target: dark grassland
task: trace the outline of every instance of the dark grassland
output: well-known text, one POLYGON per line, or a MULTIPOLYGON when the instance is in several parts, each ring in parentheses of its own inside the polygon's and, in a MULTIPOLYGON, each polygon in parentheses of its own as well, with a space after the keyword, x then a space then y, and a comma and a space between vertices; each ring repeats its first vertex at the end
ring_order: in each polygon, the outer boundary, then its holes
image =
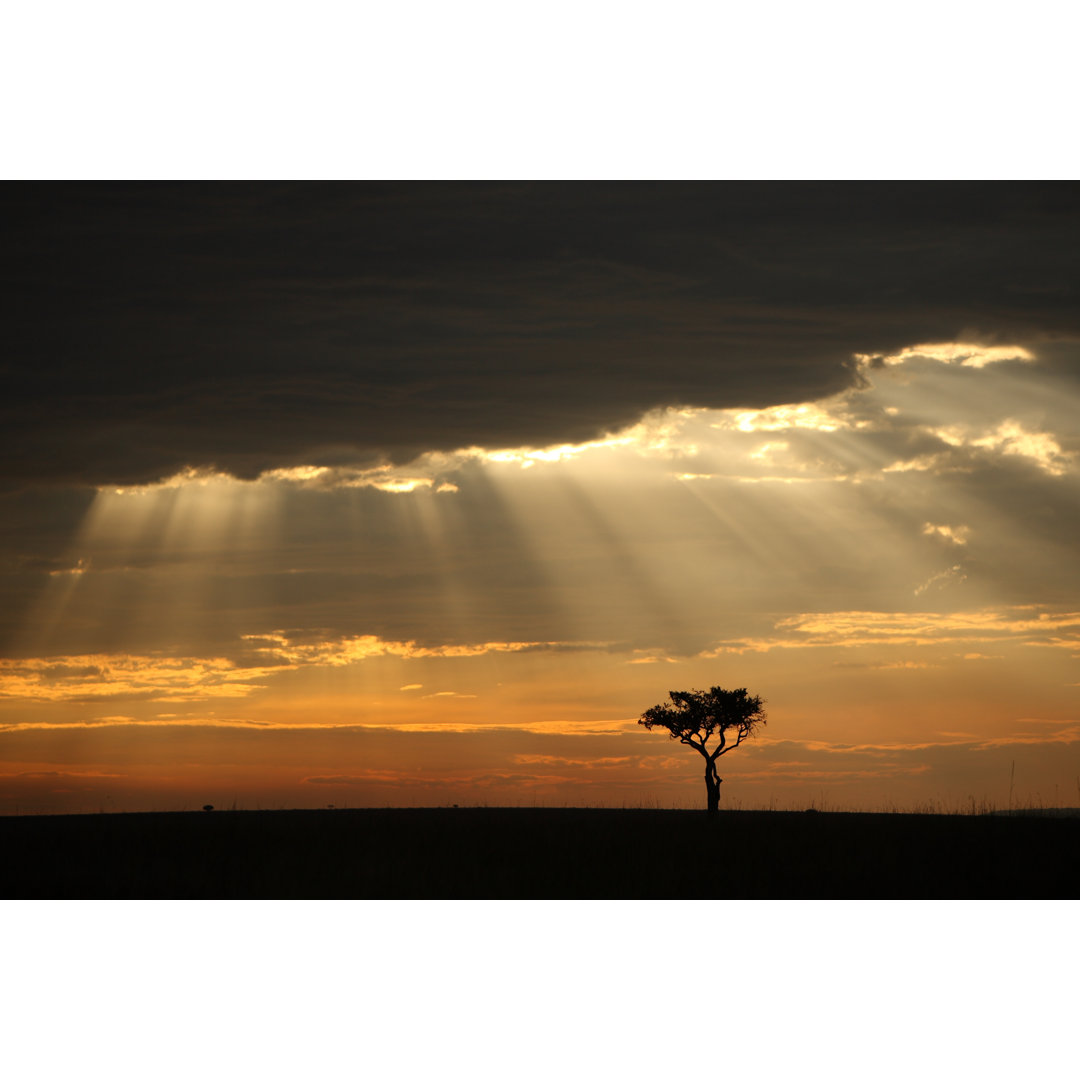
POLYGON ((0 897, 29 899, 486 898, 1075 898, 1080 892, 1080 818, 759 811, 722 811, 712 819, 700 810, 470 809, 232 811, 19 817, 0 818, 0 897))

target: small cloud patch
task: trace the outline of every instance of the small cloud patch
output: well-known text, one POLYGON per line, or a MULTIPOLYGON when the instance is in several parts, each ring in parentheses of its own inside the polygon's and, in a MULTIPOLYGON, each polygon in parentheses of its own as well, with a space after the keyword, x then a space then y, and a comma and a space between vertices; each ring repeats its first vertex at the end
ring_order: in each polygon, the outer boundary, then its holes
POLYGON ((970 527, 962 525, 954 526, 946 524, 937 524, 926 522, 922 529, 922 534, 928 536, 938 536, 955 545, 961 546, 966 545, 971 532, 970 527))

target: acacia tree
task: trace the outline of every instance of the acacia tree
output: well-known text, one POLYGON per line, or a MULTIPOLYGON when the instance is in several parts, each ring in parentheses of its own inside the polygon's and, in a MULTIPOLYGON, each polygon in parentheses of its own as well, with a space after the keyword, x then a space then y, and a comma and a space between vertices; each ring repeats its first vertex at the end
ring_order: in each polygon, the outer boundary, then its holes
POLYGON ((716 760, 734 749, 766 722, 763 699, 749 695, 746 689, 726 690, 720 687, 714 687, 707 691, 668 692, 672 703, 654 706, 643 713, 638 722, 648 729, 659 727, 667 730, 672 738, 692 747, 706 759, 705 779, 707 790, 707 808, 710 813, 718 812, 721 780, 717 773, 716 760), (708 743, 716 735, 719 741, 709 748, 708 743))

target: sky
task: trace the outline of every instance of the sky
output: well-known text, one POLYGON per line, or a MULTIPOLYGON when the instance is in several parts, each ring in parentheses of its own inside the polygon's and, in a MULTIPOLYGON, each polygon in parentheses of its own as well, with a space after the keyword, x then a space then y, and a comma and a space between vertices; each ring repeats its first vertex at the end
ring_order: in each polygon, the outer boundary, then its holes
POLYGON ((13 234, 0 259, 8 307, 0 420, 0 813, 259 807, 463 805, 704 807, 701 759, 635 721, 672 690, 745 687, 767 700, 768 726, 723 761, 722 807, 955 809, 1080 803, 1080 307, 1080 193, 1074 183, 728 183, 11 184, 4 191, 13 234))

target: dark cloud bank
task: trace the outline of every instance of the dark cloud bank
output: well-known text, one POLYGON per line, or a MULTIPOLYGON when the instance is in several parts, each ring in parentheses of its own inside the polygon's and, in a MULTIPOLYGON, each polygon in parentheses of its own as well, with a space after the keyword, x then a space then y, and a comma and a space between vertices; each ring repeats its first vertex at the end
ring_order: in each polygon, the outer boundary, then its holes
POLYGON ((5 301, 0 479, 18 487, 32 482, 127 483, 155 480, 187 466, 215 466, 246 478, 280 465, 410 458, 423 450, 578 441, 625 424, 656 405, 757 406, 817 398, 851 383, 850 355, 975 334, 1032 344, 1080 336, 1075 290, 1080 264, 1080 187, 1073 184, 367 184, 36 184, 6 186, 5 301))

